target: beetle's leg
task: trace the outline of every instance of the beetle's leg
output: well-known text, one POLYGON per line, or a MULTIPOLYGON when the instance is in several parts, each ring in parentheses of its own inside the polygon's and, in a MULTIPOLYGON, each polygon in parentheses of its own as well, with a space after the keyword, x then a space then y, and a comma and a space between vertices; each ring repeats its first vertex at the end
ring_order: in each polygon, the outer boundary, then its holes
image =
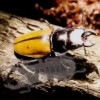
POLYGON ((30 60, 22 60, 21 62, 24 64, 28 64, 37 63, 38 61, 38 59, 34 59, 30 60))
POLYGON ((14 18, 15 18, 21 22, 25 25, 26 25, 27 28, 31 30, 34 30, 33 26, 34 27, 35 27, 41 30, 42 30, 42 28, 35 24, 29 23, 25 21, 24 21, 20 18, 17 17, 13 15, 11 15, 9 19, 14 18))
POLYGON ((86 57, 88 55, 84 44, 83 43, 83 47, 85 55, 86 57))
POLYGON ((25 60, 21 59, 23 60, 19 59, 21 60, 16 60, 15 63, 15 67, 17 67, 21 66, 21 64, 25 65, 34 64, 39 62, 38 59, 29 60, 25 60))
POLYGON ((14 51, 14 53, 16 57, 17 59, 18 57, 18 61, 17 62, 25 64, 32 63, 34 63, 38 61, 38 59, 36 59, 29 57, 24 56, 19 54, 14 51))
POLYGON ((27 26, 26 27, 31 30, 32 30, 34 29, 30 27, 35 27, 41 30, 43 30, 40 26, 33 24, 27 23, 27 26))
POLYGON ((68 51, 67 51, 63 53, 55 53, 55 56, 62 56, 68 53, 68 51))
POLYGON ((88 57, 95 55, 93 53, 95 52, 91 52, 88 50, 86 50, 86 46, 83 45, 83 49, 84 49, 85 56, 90 56, 88 57))
POLYGON ((40 20, 43 22, 45 22, 49 28, 53 31, 54 31, 54 29, 48 21, 42 18, 40 20))

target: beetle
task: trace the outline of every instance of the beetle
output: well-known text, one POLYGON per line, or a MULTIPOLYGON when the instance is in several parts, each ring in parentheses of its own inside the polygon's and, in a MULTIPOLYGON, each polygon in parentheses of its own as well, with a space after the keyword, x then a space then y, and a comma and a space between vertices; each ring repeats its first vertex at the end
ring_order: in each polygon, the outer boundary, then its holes
POLYGON ((95 43, 91 42, 93 41, 88 40, 88 37, 91 35, 96 35, 96 32, 94 30, 90 29, 86 29, 82 27, 79 27, 74 29, 72 28, 65 28, 57 29, 53 31, 50 27, 50 29, 44 29, 40 30, 27 33, 20 36, 15 39, 14 44, 14 49, 15 53, 16 53, 23 56, 27 57, 36 58, 34 59, 43 58, 49 56, 59 56, 59 55, 64 53, 69 50, 75 49, 83 46, 85 47, 89 47, 94 45, 95 43))

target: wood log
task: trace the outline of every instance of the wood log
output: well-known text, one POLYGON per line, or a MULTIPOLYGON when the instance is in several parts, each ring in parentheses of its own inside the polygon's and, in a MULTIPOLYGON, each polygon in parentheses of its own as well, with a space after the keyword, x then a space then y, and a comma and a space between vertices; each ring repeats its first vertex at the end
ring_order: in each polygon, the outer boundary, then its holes
MULTIPOLYGON (((84 79, 82 78, 84 77, 78 78, 74 78, 74 76, 70 79, 58 80, 58 82, 55 78, 54 81, 50 82, 48 77, 50 77, 49 75, 47 78, 48 73, 44 75, 45 74, 38 75, 37 79, 38 77, 37 84, 36 82, 33 86, 30 82, 29 84, 29 79, 25 75, 18 70, 17 69, 23 68, 29 73, 30 77, 33 77, 34 75, 34 71, 29 70, 27 67, 24 66, 27 66, 22 64, 24 63, 17 64, 21 61, 15 56, 14 52, 14 48, 13 47, 15 38, 19 36, 20 35, 33 31, 40 30, 41 28, 44 29, 49 28, 46 23, 37 21, 32 19, 30 19, 23 17, 16 16, 8 13, 2 12, 0 12, 0 76, 3 82, 3 84, 6 88, 9 87, 13 90, 23 87, 27 86, 28 85, 32 85, 32 87, 40 87, 38 88, 44 91, 47 87, 50 88, 53 86, 65 87, 69 88, 69 87, 75 91, 76 90, 80 92, 80 93, 83 91, 87 93, 87 94, 91 94, 93 96, 100 98, 100 79, 99 75, 100 69, 100 50, 99 45, 100 41, 100 37, 96 36, 97 37, 91 37, 94 42, 95 40, 96 44, 94 46, 90 47, 86 47, 86 53, 87 51, 88 55, 87 57, 84 53, 84 51, 82 48, 77 50, 69 50, 68 52, 73 58, 74 59, 67 58, 67 62, 68 61, 72 63, 75 62, 75 64, 79 64, 77 66, 86 67, 87 67, 88 71, 88 74, 85 74, 88 80, 84 79), (16 80, 20 85, 17 86, 19 87, 10 86, 10 84, 13 80, 13 84, 16 84, 16 80), (30 75, 31 72, 32 75, 30 75), (92 67, 92 72, 91 70, 92 67), (85 62, 84 60, 85 58, 85 62)), ((60 27, 55 25, 51 25, 55 28, 53 29, 62 28, 60 27)), ((72 64, 71 67, 75 66, 75 65, 72 64)), ((28 66, 28 67, 32 68, 29 66, 28 66)))

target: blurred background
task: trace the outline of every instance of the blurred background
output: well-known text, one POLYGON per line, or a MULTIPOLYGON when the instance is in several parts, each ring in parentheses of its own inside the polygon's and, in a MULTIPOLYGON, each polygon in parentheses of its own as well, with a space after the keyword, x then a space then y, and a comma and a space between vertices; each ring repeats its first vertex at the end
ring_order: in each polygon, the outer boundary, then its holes
POLYGON ((82 25, 88 28, 93 28, 100 36, 100 0, 0 0, 0 10, 3 11, 12 13, 16 15, 23 16, 34 19, 39 20, 41 18, 43 18, 49 21, 50 23, 58 25, 65 27, 76 27, 82 25))

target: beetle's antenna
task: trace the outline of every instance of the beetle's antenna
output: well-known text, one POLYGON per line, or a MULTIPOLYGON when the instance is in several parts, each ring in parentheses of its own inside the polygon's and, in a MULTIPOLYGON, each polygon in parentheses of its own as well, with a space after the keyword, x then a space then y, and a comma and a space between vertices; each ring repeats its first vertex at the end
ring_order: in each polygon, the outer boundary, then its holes
POLYGON ((83 46, 85 55, 86 57, 88 55, 86 51, 86 49, 84 44, 83 42, 83 46))
MULTIPOLYGON (((85 21, 86 21, 85 16, 85 7, 83 7, 82 10, 82 22, 81 22, 84 28, 86 26, 85 21)), ((83 44, 84 52, 87 57, 87 55, 86 49, 84 44, 84 42, 83 44)))
POLYGON ((86 19, 85 21, 85 8, 83 6, 82 11, 82 20, 81 18, 82 21, 81 22, 84 28, 86 26, 85 23, 86 19))
POLYGON ((84 17, 83 19, 84 13, 84 6, 82 9, 82 20, 81 18, 82 21, 81 22, 84 27, 84 17))

